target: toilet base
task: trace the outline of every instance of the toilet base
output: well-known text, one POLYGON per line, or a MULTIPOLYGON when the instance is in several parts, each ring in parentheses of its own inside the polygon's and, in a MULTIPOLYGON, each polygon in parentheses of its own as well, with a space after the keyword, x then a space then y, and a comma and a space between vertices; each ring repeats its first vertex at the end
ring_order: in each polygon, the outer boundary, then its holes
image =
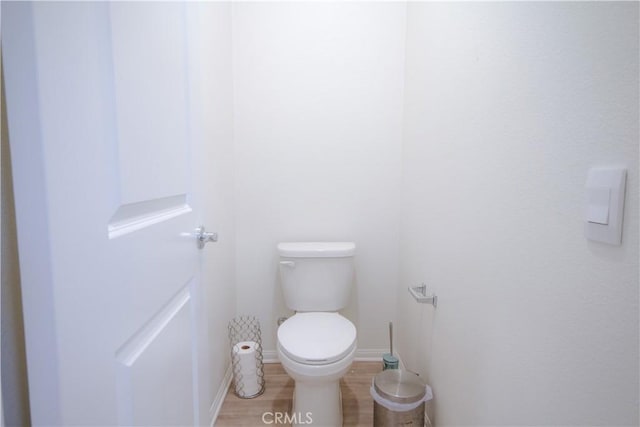
POLYGON ((292 410, 292 414, 296 419, 292 426, 296 427, 310 425, 321 427, 338 427, 342 426, 343 417, 342 406, 342 398, 340 389, 339 380, 319 384, 302 382, 295 381, 292 410))
POLYGON ((290 415, 295 418, 293 425, 298 426, 310 425, 314 427, 341 427, 343 422, 342 401, 340 386, 340 379, 348 372, 355 355, 356 347, 342 360, 325 365, 314 365, 302 364, 289 358, 282 352, 278 343, 278 356, 284 369, 295 382, 294 387, 292 411, 290 415))

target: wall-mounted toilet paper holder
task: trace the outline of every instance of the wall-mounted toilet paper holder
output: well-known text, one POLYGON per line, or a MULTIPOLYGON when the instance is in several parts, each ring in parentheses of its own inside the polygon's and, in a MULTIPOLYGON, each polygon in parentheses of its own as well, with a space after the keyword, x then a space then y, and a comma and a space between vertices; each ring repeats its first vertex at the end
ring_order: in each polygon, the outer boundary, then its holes
POLYGON ((418 303, 423 303, 430 304, 434 306, 434 308, 437 307, 437 296, 434 294, 426 295, 426 286, 423 282, 420 286, 414 287, 409 287, 408 290, 409 292, 414 298, 418 303))

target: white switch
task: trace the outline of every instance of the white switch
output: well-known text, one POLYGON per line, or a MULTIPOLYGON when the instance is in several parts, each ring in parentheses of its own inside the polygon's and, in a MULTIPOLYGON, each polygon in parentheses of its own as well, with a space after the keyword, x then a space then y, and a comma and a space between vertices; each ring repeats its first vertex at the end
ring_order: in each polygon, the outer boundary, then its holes
POLYGON ((585 234, 588 239, 615 245, 620 245, 621 241, 626 179, 626 168, 594 168, 589 171, 586 186, 585 234))
POLYGON ((609 221, 609 206, 611 189, 607 187, 596 187, 592 188, 588 188, 587 217, 588 222, 597 224, 608 225, 609 221))

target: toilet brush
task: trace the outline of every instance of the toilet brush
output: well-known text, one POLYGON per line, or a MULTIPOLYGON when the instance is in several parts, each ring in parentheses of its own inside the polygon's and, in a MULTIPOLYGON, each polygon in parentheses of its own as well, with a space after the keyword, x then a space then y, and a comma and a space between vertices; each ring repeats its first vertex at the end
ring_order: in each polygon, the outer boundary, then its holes
POLYGON ((393 355, 393 326, 392 322, 389 322, 389 329, 390 349, 390 353, 383 354, 383 370, 392 369, 398 369, 399 363, 398 358, 393 355))

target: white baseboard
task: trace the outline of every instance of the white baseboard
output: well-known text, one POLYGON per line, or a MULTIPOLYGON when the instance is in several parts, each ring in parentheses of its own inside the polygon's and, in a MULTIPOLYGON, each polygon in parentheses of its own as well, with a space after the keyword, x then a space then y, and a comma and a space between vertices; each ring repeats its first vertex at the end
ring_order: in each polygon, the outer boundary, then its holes
MULTIPOLYGON (((355 356, 355 361, 364 361, 368 362, 373 361, 382 361, 382 356, 384 353, 388 353, 388 349, 357 349, 355 356)), ((263 350, 263 363, 279 363, 276 350, 263 350)))
POLYGON ((279 363, 279 359, 278 359, 276 350, 263 350, 263 363, 279 363))
POLYGON ((370 362, 378 362, 382 363, 382 354, 388 353, 388 349, 360 349, 360 348, 356 350, 355 361, 370 362))
POLYGON ((225 373, 225 375, 216 395, 210 407, 209 412, 211 423, 210 421, 210 426, 213 427, 221 408, 223 404, 233 377, 232 370, 232 366, 230 363, 225 373))

